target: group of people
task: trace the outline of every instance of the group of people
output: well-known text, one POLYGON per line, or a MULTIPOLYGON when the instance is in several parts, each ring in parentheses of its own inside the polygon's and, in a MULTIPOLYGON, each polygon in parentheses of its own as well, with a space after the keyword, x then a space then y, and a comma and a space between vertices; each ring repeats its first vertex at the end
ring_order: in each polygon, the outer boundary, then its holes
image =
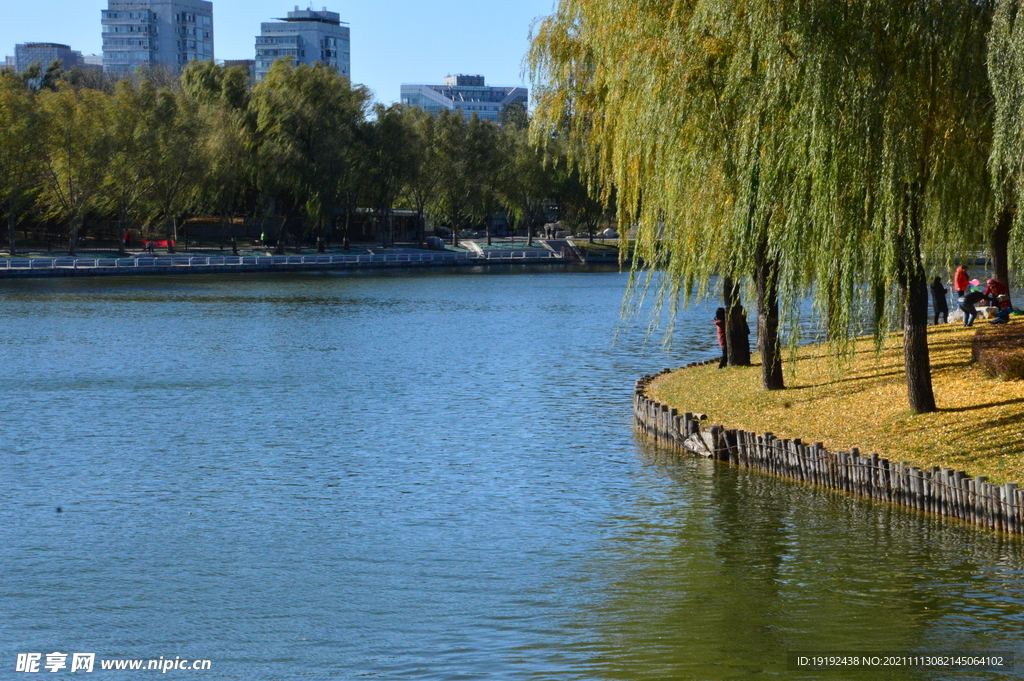
MULTIPOLYGON (((967 269, 961 265, 955 271, 953 285, 958 307, 964 313, 964 326, 972 326, 978 314, 977 305, 983 301, 998 309, 990 323, 996 324, 1007 324, 1013 310, 1007 285, 995 279, 988 279, 984 290, 972 286, 967 269)), ((943 285, 941 277, 935 277, 931 287, 933 301, 934 323, 938 325, 940 316, 945 323, 948 319, 947 289, 943 285)))
MULTIPOLYGON (((987 280, 985 289, 981 291, 979 282, 971 282, 967 268, 960 266, 955 271, 953 285, 958 307, 964 313, 964 326, 971 327, 978 315, 977 305, 984 301, 997 308, 991 324, 1006 324, 1014 310, 1011 303, 1007 286, 1003 283, 993 278, 987 280)), ((949 309, 947 299, 947 290, 944 286, 941 277, 936 276, 930 288, 933 300, 934 324, 939 324, 940 317, 945 324, 948 320, 949 309)), ((719 368, 724 368, 728 361, 728 335, 726 331, 726 311, 724 307, 718 307, 713 320, 717 330, 718 344, 722 351, 719 368)), ((744 339, 749 339, 749 328, 746 322, 746 315, 741 306, 742 334, 744 339)))

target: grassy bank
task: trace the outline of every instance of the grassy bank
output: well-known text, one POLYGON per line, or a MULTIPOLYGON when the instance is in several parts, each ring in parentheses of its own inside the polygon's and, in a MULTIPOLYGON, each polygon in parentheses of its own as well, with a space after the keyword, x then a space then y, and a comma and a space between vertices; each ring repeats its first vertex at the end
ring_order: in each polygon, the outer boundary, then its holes
POLYGON ((684 411, 707 413, 710 423, 757 432, 772 431, 777 437, 824 443, 829 449, 843 450, 858 446, 864 454, 877 453, 894 461, 905 461, 921 466, 945 466, 1002 480, 1024 482, 1024 381, 1003 381, 987 377, 971 360, 971 344, 975 330, 953 325, 932 327, 929 336, 933 370, 933 381, 939 412, 917 416, 908 411, 901 349, 895 336, 879 358, 870 339, 858 340, 851 363, 837 376, 836 363, 820 345, 801 348, 796 361, 786 369, 787 390, 767 393, 760 388, 760 366, 717 369, 715 365, 677 371, 658 378, 647 391, 651 398, 684 411))

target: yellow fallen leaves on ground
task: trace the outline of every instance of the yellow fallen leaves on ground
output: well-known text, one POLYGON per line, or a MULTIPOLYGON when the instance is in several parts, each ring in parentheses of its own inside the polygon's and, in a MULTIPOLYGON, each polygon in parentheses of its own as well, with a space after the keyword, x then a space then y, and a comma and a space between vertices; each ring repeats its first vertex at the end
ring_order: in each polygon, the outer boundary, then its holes
POLYGON ((906 461, 918 466, 942 466, 963 470, 972 475, 989 475, 995 481, 1024 481, 1024 381, 1003 381, 986 377, 971 361, 971 343, 975 330, 956 325, 930 326, 929 339, 934 391, 939 412, 917 416, 909 411, 900 335, 895 334, 879 356, 870 337, 857 340, 853 355, 840 374, 836 369, 838 362, 823 346, 800 347, 795 363, 786 362, 786 390, 769 392, 761 388, 761 368, 755 355, 753 367, 731 367, 719 371, 715 365, 680 370, 657 378, 648 389, 648 397, 686 412, 706 413, 711 424, 761 433, 769 431, 781 438, 799 438, 808 443, 823 442, 828 449, 843 451, 858 446, 863 454, 876 453, 895 462, 906 461))

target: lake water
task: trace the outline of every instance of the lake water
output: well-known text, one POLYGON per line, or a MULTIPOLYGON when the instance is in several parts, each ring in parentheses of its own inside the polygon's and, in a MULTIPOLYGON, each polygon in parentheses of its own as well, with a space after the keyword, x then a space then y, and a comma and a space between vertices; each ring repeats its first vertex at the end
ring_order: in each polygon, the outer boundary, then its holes
POLYGON ((77 678, 81 673, 15 673, 17 653, 95 652, 97 670, 84 678, 125 679, 139 674, 98 669, 103 658, 210 659, 209 672, 169 670, 167 679, 745 679, 749 678, 980 679, 1024 676, 1024 661, 1010 674, 941 670, 787 671, 787 652, 1024 652, 1024 545, 1016 539, 699 460, 671 456, 637 442, 631 428, 630 393, 638 375, 717 354, 710 314, 703 308, 683 313, 671 352, 638 323, 616 332, 626 276, 612 271, 559 272, 528 268, 502 271, 14 281, 0 283, 0 359, 4 370, 0 402, 0 678, 77 678))

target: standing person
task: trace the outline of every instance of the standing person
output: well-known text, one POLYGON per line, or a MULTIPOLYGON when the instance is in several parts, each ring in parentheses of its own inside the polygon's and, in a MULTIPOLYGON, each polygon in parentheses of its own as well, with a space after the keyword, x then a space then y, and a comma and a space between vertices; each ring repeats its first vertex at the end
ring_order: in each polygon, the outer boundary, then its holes
POLYGON ((718 342, 722 352, 719 369, 726 367, 728 362, 726 335, 726 316, 724 307, 719 307, 716 311, 714 321, 717 331, 718 342))
POLYGON ((975 305, 982 300, 987 300, 985 294, 976 290, 967 293, 959 299, 959 308, 964 314, 964 326, 968 327, 972 326, 977 315, 977 311, 975 305))
POLYGON ((933 300, 934 324, 938 326, 940 314, 944 323, 948 322, 948 313, 947 290, 943 285, 941 277, 936 276, 931 286, 931 291, 933 300))
POLYGON ((953 284, 954 290, 958 299, 965 296, 969 288, 969 277, 967 269, 960 265, 955 271, 953 284))

